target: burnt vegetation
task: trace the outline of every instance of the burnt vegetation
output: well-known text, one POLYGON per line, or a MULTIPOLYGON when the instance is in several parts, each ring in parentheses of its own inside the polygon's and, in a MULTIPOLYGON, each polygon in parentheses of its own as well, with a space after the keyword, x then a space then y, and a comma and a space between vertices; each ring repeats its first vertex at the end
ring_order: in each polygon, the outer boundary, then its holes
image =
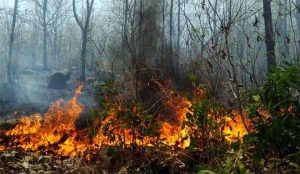
POLYGON ((200 174, 231 173, 300 173, 300 25, 299 0, 151 0, 71 0, 14 0, 8 1, 0 0, 0 84, 0 173, 165 173, 196 173, 200 174))

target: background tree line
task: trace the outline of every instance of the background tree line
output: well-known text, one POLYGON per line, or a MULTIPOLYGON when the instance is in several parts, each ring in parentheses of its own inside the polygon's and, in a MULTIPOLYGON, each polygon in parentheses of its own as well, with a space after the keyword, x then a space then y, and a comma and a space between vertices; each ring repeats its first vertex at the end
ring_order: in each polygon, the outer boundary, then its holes
POLYGON ((215 91, 215 99, 221 101, 230 98, 228 92, 220 92, 220 89, 228 89, 232 91, 231 95, 238 95, 240 88, 258 88, 265 79, 265 75, 271 67, 284 62, 294 63, 299 65, 300 59, 299 51, 300 47, 299 33, 300 29, 300 0, 263 0, 259 1, 251 0, 203 0, 199 1, 191 0, 124 0, 110 1, 76 0, 71 1, 63 0, 16 0, 0 9, 0 18, 1 26, 0 30, 1 44, 0 50, 1 70, 2 81, 7 82, 13 89, 18 80, 18 76, 27 68, 36 71, 53 71, 76 66, 80 72, 80 79, 84 81, 91 76, 98 76, 104 71, 111 71, 117 78, 124 77, 131 79, 129 87, 135 90, 135 96, 138 97, 140 89, 144 87, 140 80, 149 73, 161 79, 171 79, 178 86, 184 86, 185 82, 191 75, 199 77, 201 81, 205 82, 211 91, 215 91))

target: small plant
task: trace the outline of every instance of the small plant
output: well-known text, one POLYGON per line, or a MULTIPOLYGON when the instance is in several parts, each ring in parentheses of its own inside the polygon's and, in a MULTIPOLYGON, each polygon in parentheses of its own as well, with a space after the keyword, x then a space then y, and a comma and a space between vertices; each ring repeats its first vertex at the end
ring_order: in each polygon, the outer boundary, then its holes
POLYGON ((121 143, 117 145, 123 146, 128 145, 137 145, 135 144, 143 145, 144 139, 151 137, 159 137, 159 129, 160 127, 159 122, 156 121, 152 115, 148 114, 144 108, 141 104, 137 102, 127 103, 120 103, 114 102, 116 103, 106 103, 102 105, 106 107, 105 108, 102 113, 101 111, 98 116, 99 122, 95 127, 97 130, 101 128, 102 134, 107 137, 107 138, 112 144, 121 143))
POLYGON ((217 140, 221 136, 221 132, 219 128, 220 128, 222 123, 218 122, 218 116, 222 114, 219 113, 222 111, 217 105, 206 98, 206 94, 203 89, 203 86, 198 86, 194 92, 193 91, 194 96, 190 99, 191 103, 191 107, 190 105, 189 110, 186 115, 187 120, 183 121, 182 130, 186 127, 190 130, 190 134, 189 134, 191 141, 189 148, 192 150, 199 147, 203 149, 207 150, 208 156, 212 156, 210 152, 214 141, 211 140, 213 139, 217 140))
POLYGON ((221 161, 214 165, 216 166, 209 167, 214 169, 215 170, 208 169, 204 167, 200 168, 197 173, 198 174, 217 174, 215 173, 226 174, 237 173, 246 174, 250 174, 252 173, 250 169, 247 168, 245 160, 243 157, 243 150, 241 149, 237 150, 239 151, 233 152, 227 152, 223 158, 215 160, 221 161))
POLYGON ((112 101, 116 99, 117 97, 121 92, 121 88, 122 86, 120 82, 116 81, 113 79, 109 80, 108 80, 103 83, 99 83, 94 85, 93 87, 95 91, 95 92, 94 96, 96 101, 99 101, 100 107, 106 107, 102 105, 104 104, 107 104, 108 101, 112 101))

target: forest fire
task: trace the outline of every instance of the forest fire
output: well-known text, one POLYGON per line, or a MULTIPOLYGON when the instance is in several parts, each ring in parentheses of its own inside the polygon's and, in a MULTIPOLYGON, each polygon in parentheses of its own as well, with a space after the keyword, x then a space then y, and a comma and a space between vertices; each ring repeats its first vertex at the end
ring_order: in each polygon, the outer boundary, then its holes
MULTIPOLYGON (((109 111, 107 116, 101 121, 101 125, 95 136, 89 136, 90 132, 89 128, 82 130, 77 130, 75 123, 84 109, 83 105, 78 102, 78 98, 84 85, 80 85, 76 90, 72 99, 68 102, 58 101, 49 107, 49 111, 43 115, 36 113, 29 117, 22 117, 19 124, 12 129, 7 131, 5 134, 12 141, 4 146, 0 146, 0 150, 16 148, 20 148, 26 151, 34 151, 41 150, 49 154, 57 154, 63 156, 74 156, 77 154, 84 154, 89 149, 93 149, 101 147, 101 145, 122 145, 120 146, 135 144, 141 146, 154 146, 158 141, 162 144, 169 146, 181 148, 189 147, 191 141, 189 136, 190 132, 189 127, 182 127, 183 122, 187 120, 186 115, 188 113, 192 114, 191 110, 189 109, 192 105, 190 101, 182 97, 178 97, 172 101, 168 101, 166 105, 172 106, 175 111, 175 118, 173 122, 163 120, 155 117, 155 122, 160 123, 159 136, 141 135, 149 130, 149 126, 144 122, 137 127, 131 126, 124 126, 124 120, 120 119, 116 110, 109 111), (142 129, 140 132, 136 129, 142 129)), ((246 133, 240 120, 236 119, 234 121, 228 119, 223 131, 226 136, 226 140, 230 142, 234 141, 238 138, 243 137, 246 133)), ((142 114, 135 105, 130 112, 137 117, 142 117, 142 114)), ((117 110, 121 113, 129 113, 119 106, 117 110)))
MULTIPOLYGON (((225 122, 226 122, 224 127, 222 131, 226 140, 230 142, 242 141, 244 136, 248 134, 247 130, 246 129, 243 124, 241 116, 237 112, 233 112, 233 118, 229 116, 226 116, 225 118, 225 122)), ((247 121, 246 123, 249 127, 250 123, 246 120, 248 119, 244 119, 247 121)), ((242 115, 246 115, 245 113, 242 115)))
POLYGON ((42 147, 46 150, 51 150, 47 149, 56 144, 60 144, 59 146, 60 148, 54 151, 61 155, 74 155, 75 152, 70 152, 70 147, 75 148, 76 151, 82 152, 83 150, 78 142, 72 144, 68 143, 77 136, 75 122, 80 115, 83 110, 83 106, 78 103, 77 99, 84 85, 80 85, 76 90, 73 98, 69 102, 65 103, 62 101, 58 101, 50 107, 47 113, 43 117, 38 113, 30 117, 22 117, 19 124, 13 129, 6 132, 6 136, 13 137, 15 143, 11 145, 13 146, 15 144, 25 150, 37 150, 42 147), (66 136, 68 140, 62 141, 66 136))

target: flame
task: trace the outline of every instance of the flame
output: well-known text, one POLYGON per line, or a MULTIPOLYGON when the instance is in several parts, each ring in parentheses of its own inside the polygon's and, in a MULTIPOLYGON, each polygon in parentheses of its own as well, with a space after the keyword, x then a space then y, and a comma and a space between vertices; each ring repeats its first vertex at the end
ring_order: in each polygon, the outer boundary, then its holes
POLYGON ((46 150, 50 150, 48 148, 58 143, 60 144, 60 148, 54 151, 61 155, 72 156, 76 152, 68 150, 74 148, 78 150, 83 151, 80 144, 74 143, 72 144, 69 142, 77 136, 75 122, 78 117, 83 110, 83 106, 78 103, 77 99, 84 85, 80 85, 76 90, 73 98, 69 102, 65 103, 60 100, 51 105, 47 113, 45 113, 43 117, 38 113, 33 115, 30 117, 21 117, 20 122, 15 128, 6 132, 6 136, 10 136, 15 138, 14 141, 17 145, 25 150, 37 150, 40 148, 45 148, 46 150), (69 137, 66 141, 62 141, 64 137, 69 137))
POLYGON ((160 134, 161 134, 160 138, 163 139, 163 143, 167 145, 173 146, 177 145, 179 147, 184 148, 189 147, 190 143, 189 131, 187 127, 184 127, 182 130, 182 125, 184 121, 187 121, 186 114, 188 113, 192 114, 192 113, 189 109, 192 105, 190 101, 181 97, 182 98, 176 99, 174 101, 174 98, 168 101, 166 105, 173 106, 174 106, 175 115, 177 119, 176 122, 178 123, 175 123, 163 122, 162 128, 160 130, 160 134), (173 103, 175 102, 176 104, 173 103))
MULTIPOLYGON (((115 104, 111 109, 107 111, 107 116, 94 120, 93 126, 100 125, 94 137, 89 136, 91 131, 87 128, 82 130, 77 130, 75 123, 84 109, 83 105, 78 102, 78 98, 84 86, 80 85, 75 91, 74 96, 67 102, 59 100, 50 106, 48 111, 43 116, 38 113, 25 117, 20 117, 20 123, 14 128, 6 132, 5 135, 12 138, 13 142, 10 142, 9 146, 14 147, 19 147, 27 151, 43 150, 47 153, 53 153, 64 156, 74 156, 78 153, 84 155, 87 150, 101 147, 103 145, 124 146, 134 144, 141 146, 147 146, 151 147, 158 143, 168 146, 182 148, 189 147, 191 142, 190 135, 194 130, 186 126, 182 127, 187 120, 186 114, 193 114, 191 110, 192 102, 183 97, 179 94, 172 94, 164 101, 164 105, 172 110, 172 114, 165 118, 160 116, 152 118, 161 125, 158 136, 141 136, 134 126, 129 127, 124 126, 125 122, 117 116, 124 111, 123 106, 119 103, 115 104)), ((223 130, 226 140, 231 142, 243 136, 247 133, 239 117, 233 119, 227 115, 226 120, 226 125, 223 130)), ((136 106, 132 106, 131 111, 138 118, 143 112, 136 106)), ((146 131, 150 127, 144 123, 141 123, 141 127, 146 131)), ((0 146, 0 151, 6 149, 6 146, 0 146)), ((204 92, 200 91, 199 95, 203 96, 204 92)), ((87 153, 87 158, 90 156, 87 153)))
MULTIPOLYGON (((230 115, 225 116, 225 125, 223 128, 222 132, 224 135, 226 140, 229 142, 243 141, 243 137, 248 134, 248 133, 245 127, 244 126, 242 119, 240 115, 237 111, 233 111, 233 112, 230 117, 230 115)), ((250 124, 247 118, 248 113, 244 112, 243 115, 246 121, 247 126, 251 125, 250 124)))

